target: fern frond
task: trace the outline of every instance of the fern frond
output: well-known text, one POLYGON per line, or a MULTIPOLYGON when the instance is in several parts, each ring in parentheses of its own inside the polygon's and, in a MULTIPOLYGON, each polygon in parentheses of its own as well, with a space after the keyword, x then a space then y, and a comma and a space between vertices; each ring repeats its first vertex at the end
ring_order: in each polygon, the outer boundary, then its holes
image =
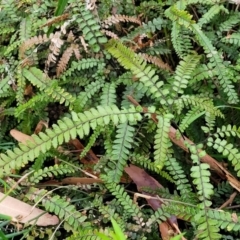
POLYGON ((215 5, 211 6, 207 12, 203 14, 203 16, 199 19, 198 24, 201 28, 204 24, 206 24, 211 21, 211 19, 221 12, 222 11, 226 13, 227 14, 229 13, 227 9, 222 5, 213 4, 215 5))
POLYGON ((126 40, 131 40, 131 41, 140 36, 146 34, 150 33, 154 33, 159 30, 160 30, 167 25, 167 21, 161 17, 157 17, 159 18, 154 18, 153 20, 146 22, 148 23, 143 23, 142 26, 137 27, 136 29, 131 32, 125 37, 122 38, 123 40, 128 39, 126 40))
POLYGON ((22 118, 24 114, 27 110, 32 108, 38 104, 42 102, 43 102, 47 103, 48 99, 46 99, 46 95, 44 94, 38 94, 34 96, 28 101, 23 104, 19 105, 15 110, 15 114, 14 112, 15 117, 16 117, 20 119, 22 118))
POLYGON ((173 157, 169 157, 165 164, 166 169, 167 169, 174 180, 177 188, 179 190, 182 197, 183 198, 188 198, 191 194, 192 196, 192 188, 183 169, 180 165, 178 161, 174 158, 173 157))
POLYGON ((106 43, 107 39, 100 30, 100 28, 101 28, 92 12, 90 10, 86 9, 85 3, 83 2, 78 2, 78 7, 73 9, 76 17, 76 21, 78 24, 83 34, 83 38, 92 49, 95 53, 100 51, 100 45, 106 43))
POLYGON ((35 36, 31 38, 26 40, 20 45, 19 50, 19 56, 21 60, 22 58, 22 60, 27 57, 26 56, 25 52, 29 49, 33 47, 35 45, 41 44, 49 41, 49 38, 53 37, 50 35, 48 39, 47 35, 38 35, 40 36, 35 36))
POLYGON ((99 65, 103 64, 103 61, 100 59, 90 58, 86 58, 88 59, 82 59, 78 61, 74 61, 72 62, 70 67, 61 75, 61 80, 62 78, 65 82, 67 80, 69 76, 73 76, 73 72, 77 70, 79 71, 96 67, 99 65))
POLYGON ((185 132, 185 131, 189 126, 192 123, 201 116, 202 116, 204 112, 199 111, 199 108, 197 107, 193 107, 192 109, 187 112, 181 121, 179 125, 179 129, 181 132, 185 132))
POLYGON ((223 61, 220 56, 218 52, 216 50, 212 45, 208 38, 203 34, 197 25, 194 25, 193 29, 197 36, 206 53, 210 60, 214 63, 215 67, 214 69, 218 77, 219 81, 224 93, 228 96, 228 102, 231 103, 235 103, 239 102, 238 96, 233 85, 226 69, 226 67, 223 63, 223 61))
POLYGON ((119 15, 112 15, 103 21, 102 22, 102 27, 104 28, 108 28, 112 25, 116 24, 120 22, 130 22, 135 23, 139 25, 141 25, 141 21, 137 18, 133 16, 119 15))
POLYGON ((219 228, 228 230, 229 231, 239 231, 240 229, 240 225, 239 221, 235 221, 239 219, 239 217, 236 213, 234 218, 233 214, 234 215, 235 214, 225 211, 218 210, 212 209, 211 208, 208 212, 208 217, 215 221, 217 223, 215 223, 219 228))
MULTIPOLYGON (((211 206, 212 202, 211 204, 210 198, 213 193, 214 193, 212 184, 210 182, 210 170, 209 172, 210 167, 208 164, 204 163, 200 163, 200 157, 197 151, 198 149, 199 148, 193 145, 188 147, 191 153, 191 158, 196 166, 192 166, 191 169, 191 177, 194 179, 193 182, 196 186, 198 191, 199 199, 202 202, 200 206, 204 209, 206 210, 206 208, 211 206)), ((201 152, 201 154, 206 154, 205 152, 201 152)))
POLYGON ((131 126, 126 122, 119 125, 118 126, 116 138, 113 142, 111 157, 112 160, 115 166, 111 167, 114 168, 108 172, 108 176, 111 181, 117 183, 119 182, 121 177, 123 173, 124 167, 125 167, 130 154, 130 149, 131 149, 134 138, 134 134, 135 128, 131 126))
POLYGON ((15 32, 15 28, 14 27, 9 25, 7 27, 6 24, 2 23, 0 23, 0 26, 2 37, 0 40, 0 43, 2 43, 6 35, 10 34, 14 32, 15 32))
POLYGON ((117 40, 118 39, 119 39, 118 35, 110 31, 106 30, 102 30, 102 31, 105 35, 117 40))
POLYGON ((34 172, 28 179, 28 180, 30 183, 34 183, 36 184, 40 182, 44 177, 50 177, 57 176, 65 174, 72 173, 76 170, 70 166, 66 164, 62 164, 58 165, 56 163, 56 165, 48 167, 46 167, 43 169, 39 169, 39 170, 34 172))
MULTIPOLYGON (((213 210, 208 210, 207 214, 207 216, 205 211, 200 210, 197 206, 191 206, 184 203, 180 204, 175 202, 173 203, 169 202, 162 205, 161 208, 165 211, 173 214, 179 218, 180 218, 187 221, 193 221, 197 222, 198 226, 198 234, 197 236, 201 239, 209 239, 207 240, 216 239, 221 239, 221 235, 218 233, 220 229, 219 228, 218 221, 222 218, 218 215, 217 219, 215 218, 211 218, 212 214, 210 214, 210 211, 215 211, 213 210)), ((217 211, 215 212, 219 212, 221 211, 217 211)))
POLYGON ((3 97, 3 94, 8 92, 10 87, 10 82, 9 84, 10 78, 10 76, 6 76, 6 77, 0 80, 0 95, 1 93, 0 97, 3 97))
POLYGON ((61 73, 65 71, 68 63, 73 53, 73 47, 72 45, 70 46, 64 51, 62 56, 58 63, 56 70, 56 74, 58 78, 61 74, 61 73))
POLYGON ((73 233, 72 235, 66 238, 66 240, 99 240, 103 239, 95 235, 99 232, 97 229, 93 229, 89 227, 85 228, 87 229, 83 228, 78 229, 78 231, 73 233))
POLYGON ((173 22, 172 25, 171 38, 174 49, 179 57, 182 58, 187 55, 193 50, 193 48, 191 40, 191 32, 184 28, 186 27, 182 26, 176 22, 173 22))
POLYGON ((208 164, 204 163, 200 164, 200 157, 204 156, 205 152, 198 153, 198 149, 202 147, 201 145, 197 147, 193 145, 191 146, 187 144, 191 153, 192 162, 197 165, 191 168, 191 175, 194 179, 193 182, 196 186, 198 195, 201 202, 198 206, 202 209, 199 213, 199 214, 195 216, 195 220, 197 223, 199 232, 198 234, 199 238, 208 239, 220 239, 218 238, 222 235, 218 235, 219 229, 217 225, 217 222, 213 220, 208 217, 208 209, 211 204, 210 198, 213 193, 213 187, 211 183, 209 178, 211 174, 209 170, 210 166, 208 164))
POLYGON ((51 26, 56 23, 60 23, 60 22, 69 18, 69 13, 64 13, 66 14, 63 14, 59 16, 55 16, 52 18, 50 18, 47 22, 42 25, 41 24, 41 28, 43 28, 47 26, 49 26, 47 27, 51 26))
POLYGON ((178 8, 178 5, 176 4, 173 5, 165 11, 165 15, 173 21, 173 22, 177 20, 177 21, 179 25, 183 25, 187 28, 191 27, 189 26, 195 23, 195 21, 191 19, 194 17, 186 11, 185 10, 181 10, 185 7, 184 6, 185 3, 181 5, 181 9, 178 8))
MULTIPOLYGON (((205 208, 210 206, 212 204, 210 200, 209 202, 210 197, 213 193, 213 187, 211 183, 210 182, 209 175, 210 177, 210 170, 209 172, 210 166, 207 164, 203 163, 198 166, 193 166, 191 169, 191 177, 195 179, 194 180, 193 182, 197 187, 200 201, 203 201, 203 204, 205 208)), ((196 158, 197 155, 192 155, 191 159, 196 158)))
POLYGON ((57 81, 50 80, 40 69, 33 67, 29 69, 24 68, 22 72, 23 76, 28 80, 34 85, 38 87, 40 90, 44 90, 45 93, 50 96, 54 99, 58 100, 62 105, 63 102, 67 106, 74 102, 75 100, 76 99, 63 89, 57 85, 57 81))
POLYGON ((197 213, 198 213, 200 209, 196 206, 193 206, 186 204, 187 202, 180 203, 174 202, 169 202, 161 205, 161 209, 162 208, 164 212, 170 213, 180 219, 187 221, 192 221, 192 220, 197 213))
POLYGON ((240 15, 239 12, 231 12, 231 14, 229 14, 229 18, 225 21, 219 25, 219 31, 223 32, 227 32, 231 30, 235 25, 239 24, 240 19, 240 15))
POLYGON ((57 57, 60 53, 60 50, 64 42, 61 38, 62 33, 59 31, 55 32, 53 35, 50 39, 51 42, 49 47, 50 51, 46 62, 46 66, 47 70, 49 68, 51 63, 56 63, 57 57))
POLYGON ((161 69, 166 70, 170 72, 172 72, 172 70, 170 66, 166 63, 163 62, 161 58, 154 56, 149 55, 145 53, 140 53, 137 55, 141 55, 139 56, 145 59, 145 60, 157 66, 161 69))
POLYGON ((221 239, 221 234, 219 234, 220 229, 218 225, 218 221, 214 220, 216 219, 212 219, 208 216, 208 212, 204 211, 200 211, 194 218, 198 226, 198 229, 197 236, 199 239, 208 240, 216 240, 221 239))
POLYGON ((237 174, 237 176, 240 176, 240 163, 239 159, 240 157, 240 153, 238 149, 234 147, 232 143, 228 143, 224 138, 223 140, 217 137, 215 140, 211 137, 209 137, 208 140, 207 145, 214 148, 215 149, 220 153, 222 153, 222 155, 227 157, 229 161, 231 161, 237 174))
MULTIPOLYGON (((149 169, 151 171, 155 172, 161 176, 162 178, 166 179, 170 182, 175 183, 175 180, 169 175, 170 174, 164 171, 158 169, 160 168, 156 168, 155 164, 151 162, 150 161, 148 157, 140 155, 141 154, 133 154, 135 155, 131 156, 131 161, 135 164, 139 164, 145 169, 149 169)), ((174 174, 173 176, 175 176, 174 174)), ((178 187, 178 184, 177 185, 178 187)))
POLYGON ((179 115, 184 107, 188 107, 189 108, 190 106, 194 107, 198 107, 199 109, 210 113, 211 115, 221 117, 223 118, 224 116, 219 109, 216 108, 213 104, 213 100, 205 97, 198 96, 182 95, 182 96, 174 101, 174 104, 176 107, 179 115))
POLYGON ((215 192, 214 197, 220 198, 221 194, 222 195, 226 196, 224 195, 229 194, 232 192, 232 188, 228 181, 224 181, 220 183, 217 186, 217 188, 215 188, 215 192))
POLYGON ((150 218, 149 218, 147 223, 146 224, 146 225, 150 224, 154 224, 152 223, 157 222, 159 225, 159 223, 167 221, 168 218, 171 218, 171 215, 167 212, 165 212, 162 208, 158 208, 157 211, 155 211, 153 215, 152 214, 150 218))
POLYGON ((20 44, 21 44, 21 41, 19 40, 17 41, 15 41, 8 45, 5 50, 3 54, 3 56, 7 56, 11 54, 12 52, 17 50, 18 49, 20 44))
POLYGON ((30 189, 26 196, 28 199, 33 200, 37 203, 40 199, 41 201, 43 206, 47 211, 54 212, 60 219, 65 220, 66 220, 71 227, 75 230, 78 230, 86 219, 87 217, 76 210, 75 206, 70 204, 68 201, 61 197, 57 195, 50 197, 47 195, 47 190, 41 189, 41 190, 34 188, 30 188, 30 189))
POLYGON ((170 138, 168 136, 171 123, 171 120, 174 116, 171 114, 165 114, 164 116, 160 116, 160 115, 157 116, 158 122, 157 129, 155 137, 154 146, 155 151, 154 152, 154 162, 157 168, 162 169, 167 159, 167 155, 168 149, 172 146, 170 138))
MULTIPOLYGON (((183 219, 187 221, 192 221, 196 216, 197 222, 199 217, 201 218, 201 211, 198 206, 193 206, 185 204, 185 202, 172 202, 174 203, 169 202, 162 205, 161 207, 164 211, 176 216, 181 219, 183 219)), ((209 220, 212 220, 213 226, 214 226, 218 228, 225 229, 229 231, 233 230, 234 231, 239 231, 240 227, 240 225, 239 221, 234 220, 240 218, 237 215, 235 219, 234 219, 231 213, 226 211, 214 209, 209 208, 207 212, 207 216, 209 220)), ((220 239, 222 238, 218 238, 216 239, 220 239)), ((204 224, 203 227, 205 227, 204 224)))
POLYGON ((169 93, 168 89, 160 89, 163 85, 163 81, 159 81, 159 79, 158 75, 155 75, 155 70, 151 68, 152 67, 146 65, 146 62, 132 51, 123 45, 121 43, 114 40, 111 40, 106 46, 106 48, 120 63, 123 66, 127 69, 132 71, 133 73, 144 85, 148 87, 150 93, 156 98, 160 99, 161 104, 165 104, 166 103, 165 96, 169 93))
POLYGON ((19 33, 21 41, 24 41, 30 38, 31 36, 31 26, 32 28, 31 20, 28 16, 27 18, 23 18, 20 24, 20 31, 19 33))
POLYGON ((116 84, 112 82, 113 83, 106 83, 103 88, 102 90, 102 94, 100 98, 101 98, 101 105, 103 106, 107 105, 105 106, 115 105, 116 103, 116 84))
POLYGON ((194 33, 200 44, 203 48, 207 56, 211 61, 214 67, 215 72, 218 77, 219 81, 220 84, 224 92, 227 94, 229 103, 238 103, 239 101, 238 96, 235 90, 235 88, 228 76, 225 65, 224 66, 223 61, 220 56, 216 49, 208 38, 203 32, 197 24, 192 20, 192 16, 187 12, 183 10, 179 10, 176 6, 177 5, 173 5, 173 6, 166 10, 165 13, 172 21, 178 20, 178 24, 183 25, 194 33))
POLYGON ((91 127, 94 130, 98 126, 103 126, 107 125, 111 122, 116 125, 123 123, 127 121, 134 123, 142 119, 141 114, 134 108, 120 110, 115 106, 107 106, 103 107, 99 106, 95 109, 93 108, 83 113, 75 114, 77 113, 72 112, 72 119, 68 118, 64 118, 58 121, 58 125, 53 125, 53 129, 47 129, 46 133, 40 132, 39 135, 32 135, 33 141, 27 143, 27 145, 20 143, 18 148, 12 150, 8 150, 5 154, 0 154, 0 177, 4 174, 10 174, 11 169, 19 169, 30 161, 39 156, 40 152, 44 153, 49 150, 52 146, 56 148, 64 142, 68 142, 70 139, 74 139, 77 135, 81 138, 89 133, 91 127))
POLYGON ((175 91, 175 95, 184 93, 183 89, 187 88, 188 83, 191 78, 196 67, 200 60, 200 56, 199 56, 196 54, 191 54, 193 55, 188 55, 184 57, 182 61, 180 61, 180 62, 176 69, 175 74, 175 79, 171 84, 173 92, 174 91, 175 91))
POLYGON ((97 127, 94 132, 90 137, 88 143, 84 148, 79 157, 81 159, 86 156, 86 155, 94 144, 95 144, 96 140, 100 134, 102 130, 100 127, 97 127))
POLYGON ((203 80, 208 79, 212 79, 214 76, 214 72, 212 68, 210 63, 206 64, 199 64, 196 68, 193 74, 193 80, 189 82, 194 82, 203 80))
POLYGON ((239 47, 240 45, 240 34, 238 33, 232 33, 231 35, 227 35, 226 37, 222 39, 222 41, 228 43, 233 44, 239 47))
POLYGON ((123 187, 113 182, 112 183, 106 175, 101 175, 101 179, 104 181, 105 185, 110 192, 116 197, 118 201, 123 207, 125 209, 129 216, 136 217, 137 217, 138 220, 142 215, 139 208, 132 200, 127 193, 123 187))
POLYGON ((103 81, 96 80, 95 82, 91 82, 91 83, 85 86, 85 91, 82 91, 76 99, 74 103, 74 110, 77 112, 81 112, 84 108, 89 99, 101 89, 104 85, 103 81))
POLYGON ((71 95, 71 94, 67 92, 62 88, 58 86, 58 82, 57 80, 53 80, 49 82, 49 83, 44 90, 44 91, 47 95, 51 97, 55 100, 59 101, 60 104, 65 104, 65 106, 69 106, 71 110, 72 108, 72 104, 75 100, 75 97, 71 95))
POLYGON ((119 76, 116 82, 116 84, 120 84, 122 83, 127 86, 131 86, 133 83, 133 76, 131 72, 129 71, 126 72, 119 76))
POLYGON ((42 154, 39 155, 35 160, 32 166, 31 167, 32 170, 37 171, 43 168, 43 165, 47 157, 50 156, 52 157, 50 153, 49 155, 49 151, 48 153, 42 154))

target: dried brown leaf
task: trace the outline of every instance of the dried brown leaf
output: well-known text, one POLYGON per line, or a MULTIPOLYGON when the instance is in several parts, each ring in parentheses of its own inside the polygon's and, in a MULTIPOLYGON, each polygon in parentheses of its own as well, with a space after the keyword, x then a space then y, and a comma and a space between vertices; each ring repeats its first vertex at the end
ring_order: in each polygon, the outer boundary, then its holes
POLYGON ((26 86, 24 90, 24 95, 29 96, 33 96, 34 95, 33 90, 32 84, 31 86, 30 84, 26 86))
POLYGON ((58 23, 64 20, 68 19, 69 15, 70 14, 66 13, 64 14, 63 14, 59 16, 54 17, 51 19, 50 19, 43 25, 40 27, 42 28, 46 26, 50 26, 56 23, 58 23))
POLYGON ((30 136, 19 131, 15 129, 12 129, 10 132, 11 136, 19 142, 24 143, 22 144, 26 144, 27 140, 28 141, 34 142, 33 138, 30 136))
MULTIPOLYGON (((152 189, 158 189, 163 187, 162 185, 142 169, 134 165, 129 164, 129 167, 125 167, 125 172, 127 173, 137 186, 137 190, 141 191, 141 188, 146 187, 148 187, 152 189)), ((175 229, 176 228, 172 227, 174 223, 177 227, 177 220, 175 216, 172 216, 172 217, 168 219, 168 222, 164 222, 159 225, 159 229, 161 233, 162 239, 166 239, 166 240, 170 239, 171 235, 175 230, 175 229)), ((147 201, 150 206, 155 210, 162 206, 160 205, 162 204, 159 199, 151 198, 146 198, 147 201)))
POLYGON ((46 34, 43 35, 35 36, 29 39, 28 39, 21 44, 19 48, 19 56, 21 60, 24 60, 26 57, 25 52, 29 49, 35 45, 41 44, 49 41, 49 39, 51 36, 48 38, 46 34))
POLYGON ((162 69, 166 70, 170 72, 174 72, 173 71, 170 66, 166 63, 163 62, 162 59, 155 56, 153 56, 143 53, 139 53, 139 55, 147 61, 157 66, 162 69))
POLYGON ((80 61, 81 55, 79 49, 79 45, 77 44, 72 44, 73 48, 73 50, 74 54, 78 61, 79 59, 80 61))
POLYGON ((0 210, 1 214, 4 214, 9 216, 12 217, 12 221, 24 223, 37 224, 35 225, 42 226, 56 225, 60 222, 59 221, 58 217, 54 215, 50 215, 49 213, 44 213, 44 211, 38 208, 34 208, 30 205, 14 198, 6 195, 2 193, 0 193, 0 210))
POLYGON ((50 39, 51 39, 51 43, 49 47, 50 51, 50 52, 47 59, 46 63, 46 67, 47 69, 49 68, 51 63, 56 63, 56 57, 60 54, 60 50, 62 46, 64 43, 64 42, 61 38, 61 32, 59 31, 55 33, 50 39))
POLYGON ((69 178, 65 178, 62 180, 62 184, 74 185, 83 184, 89 184, 98 183, 102 183, 102 180, 97 178, 93 178, 79 177, 67 177, 69 178))
POLYGON ((42 120, 40 120, 37 125, 35 129, 34 134, 38 134, 41 130, 42 132, 42 130, 45 125, 45 128, 48 128, 48 123, 42 120))
POLYGON ((59 62, 58 63, 56 71, 57 77, 59 77, 60 76, 62 72, 64 72, 71 57, 73 53, 73 49, 72 45, 66 49, 63 54, 59 62))
POLYGON ((238 221, 238 217, 236 213, 232 213, 231 216, 231 217, 233 221, 233 222, 237 223, 238 221))
POLYGON ((139 25, 141 25, 141 21, 136 17, 132 16, 120 15, 112 15, 106 19, 102 22, 102 26, 105 28, 109 28, 110 26, 114 24, 118 24, 120 22, 130 22, 135 23, 139 25))
POLYGON ((119 39, 119 37, 114 33, 110 31, 106 30, 102 30, 103 33, 108 36, 114 39, 119 39))
POLYGON ((82 36, 79 37, 81 42, 83 46, 85 51, 88 52, 88 48, 87 50, 88 46, 88 44, 87 44, 82 36))
POLYGON ((72 43, 75 39, 75 37, 72 31, 70 31, 67 38, 67 42, 68 42, 72 43))

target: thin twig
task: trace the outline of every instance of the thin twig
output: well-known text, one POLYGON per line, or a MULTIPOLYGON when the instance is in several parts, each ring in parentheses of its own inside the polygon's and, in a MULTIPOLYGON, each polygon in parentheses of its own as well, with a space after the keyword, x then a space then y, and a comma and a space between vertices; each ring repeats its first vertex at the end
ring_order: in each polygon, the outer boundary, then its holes
POLYGON ((218 208, 221 209, 222 209, 228 206, 229 205, 231 205, 236 196, 238 192, 235 191, 234 193, 230 195, 229 199, 218 208))

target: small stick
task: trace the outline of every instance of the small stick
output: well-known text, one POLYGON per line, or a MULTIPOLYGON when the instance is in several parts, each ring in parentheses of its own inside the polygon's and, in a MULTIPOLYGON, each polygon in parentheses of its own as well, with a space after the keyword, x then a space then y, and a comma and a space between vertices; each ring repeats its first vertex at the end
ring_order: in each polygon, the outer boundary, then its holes
POLYGON ((236 190, 234 193, 230 195, 229 199, 218 208, 221 209, 222 209, 229 205, 231 205, 237 194, 236 190))

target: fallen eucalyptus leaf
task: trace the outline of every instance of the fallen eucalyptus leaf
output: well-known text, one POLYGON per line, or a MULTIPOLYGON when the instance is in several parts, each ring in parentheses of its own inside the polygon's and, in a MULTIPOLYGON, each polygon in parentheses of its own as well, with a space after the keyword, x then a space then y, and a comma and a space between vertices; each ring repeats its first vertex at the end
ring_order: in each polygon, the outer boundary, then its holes
POLYGON ((41 226, 57 225, 59 222, 59 220, 57 216, 49 214, 38 208, 34 208, 30 205, 12 197, 6 195, 2 193, 0 193, 0 213, 11 217, 11 220, 15 222, 34 224, 41 226))

